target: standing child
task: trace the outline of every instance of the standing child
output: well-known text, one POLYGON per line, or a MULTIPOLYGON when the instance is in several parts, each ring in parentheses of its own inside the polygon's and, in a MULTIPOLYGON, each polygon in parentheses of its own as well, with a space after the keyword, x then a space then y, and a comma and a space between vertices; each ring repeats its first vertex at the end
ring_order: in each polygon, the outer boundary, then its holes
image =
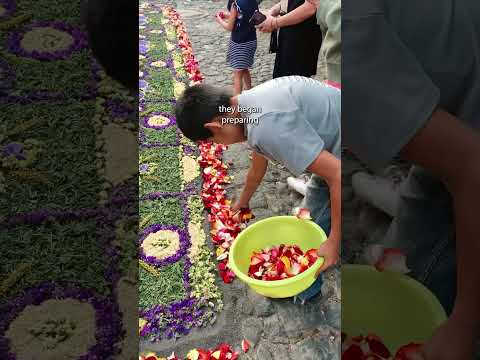
POLYGON ((258 8, 256 0, 229 0, 227 7, 228 7, 229 13, 218 12, 215 20, 227 30, 231 32, 231 38, 229 44, 227 55, 227 61, 234 71, 234 94, 237 95, 241 93, 243 89, 247 90, 252 87, 249 69, 253 66, 254 57, 257 47, 257 39, 255 25, 249 21, 258 8))

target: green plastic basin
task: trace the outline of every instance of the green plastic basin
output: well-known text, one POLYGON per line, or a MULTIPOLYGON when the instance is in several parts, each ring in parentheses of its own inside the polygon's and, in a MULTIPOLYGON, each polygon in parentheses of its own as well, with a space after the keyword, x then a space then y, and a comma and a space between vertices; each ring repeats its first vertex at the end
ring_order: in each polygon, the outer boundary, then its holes
POLYGON ((294 277, 282 280, 272 281, 262 281, 248 277, 248 270, 251 256, 254 251, 260 251, 269 246, 285 244, 292 245, 297 245, 304 251, 314 248, 318 248, 327 238, 326 234, 318 225, 313 222, 305 220, 301 220, 293 216, 278 216, 268 218, 257 222, 251 225, 241 232, 234 242, 230 250, 229 261, 229 266, 239 279, 245 282, 254 291, 264 296, 272 298, 284 298, 293 296, 298 294, 312 285, 315 280, 315 274, 323 263, 323 259, 318 259, 317 262, 304 272, 294 277))
POLYGON ((408 276, 396 273, 377 271, 374 267, 363 265, 343 265, 341 274, 342 288, 342 331, 350 336, 375 334, 381 337, 390 351, 394 352, 401 346, 412 342, 425 343, 437 327, 446 320, 445 311, 435 296, 425 286, 408 276))

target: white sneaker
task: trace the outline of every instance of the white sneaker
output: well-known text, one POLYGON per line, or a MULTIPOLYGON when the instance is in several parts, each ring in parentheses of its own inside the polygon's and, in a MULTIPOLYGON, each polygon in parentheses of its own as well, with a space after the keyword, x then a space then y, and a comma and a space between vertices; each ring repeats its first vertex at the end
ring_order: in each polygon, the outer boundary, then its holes
POLYGON ((290 188, 296 191, 304 196, 306 195, 307 187, 306 183, 302 180, 297 178, 292 177, 288 177, 287 179, 287 183, 290 188))

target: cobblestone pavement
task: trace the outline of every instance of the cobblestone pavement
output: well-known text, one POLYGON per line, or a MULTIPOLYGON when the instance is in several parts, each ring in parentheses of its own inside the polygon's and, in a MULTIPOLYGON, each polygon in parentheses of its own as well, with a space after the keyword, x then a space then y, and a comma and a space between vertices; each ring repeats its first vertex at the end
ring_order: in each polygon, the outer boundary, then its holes
MULTIPOLYGON (((195 55, 201 66, 201 70, 206 78, 204 82, 213 84, 233 86, 233 73, 226 63, 227 46, 229 41, 230 33, 226 31, 214 20, 214 16, 217 11, 226 8, 226 1, 201 1, 196 0, 187 2, 183 1, 177 1, 177 8, 185 22, 195 51, 195 55)), ((253 68, 251 72, 253 86, 264 82, 272 78, 275 55, 269 53, 270 34, 265 34, 258 32, 258 45, 253 68)), ((325 67, 322 61, 320 61, 316 78, 320 80, 324 78, 325 67)), ((276 1, 270 0, 265 0, 260 5, 260 9, 268 9, 276 3, 276 1)))
MULTIPOLYGON (((304 306, 294 305, 292 299, 271 300, 255 294, 237 279, 231 285, 219 284, 224 296, 225 309, 211 327, 195 330, 187 336, 174 342, 162 342, 148 347, 165 355, 174 350, 182 356, 193 347, 213 347, 223 342, 230 343, 239 351, 241 339, 248 339, 253 347, 242 359, 269 360, 287 360, 291 359, 314 360, 327 360, 340 359, 338 354, 340 341, 339 325, 340 321, 340 277, 338 268, 326 272, 321 296, 317 296, 304 306)), ((229 86, 233 84, 231 72, 225 62, 226 51, 229 35, 213 19, 215 12, 225 7, 226 1, 190 1, 175 3, 185 23, 201 70, 206 77, 205 82, 229 86)), ((286 178, 291 175, 284 167, 274 164, 269 164, 269 169, 261 185, 252 199, 250 205, 258 220, 275 215, 287 214, 301 201, 301 197, 287 188, 286 178)), ((227 189, 230 199, 239 195, 244 183, 244 179, 250 163, 249 152, 245 144, 237 144, 230 147, 224 156, 225 160, 233 163, 230 174, 234 176, 234 181, 227 189)), ((267 53, 271 35, 259 34, 258 41, 258 48, 252 75, 253 85, 261 83, 270 79, 273 71, 274 54, 267 53)), ((325 65, 320 61, 317 79, 324 79, 325 65)), ((276 2, 267 0, 261 3, 260 8, 268 9, 276 2)))

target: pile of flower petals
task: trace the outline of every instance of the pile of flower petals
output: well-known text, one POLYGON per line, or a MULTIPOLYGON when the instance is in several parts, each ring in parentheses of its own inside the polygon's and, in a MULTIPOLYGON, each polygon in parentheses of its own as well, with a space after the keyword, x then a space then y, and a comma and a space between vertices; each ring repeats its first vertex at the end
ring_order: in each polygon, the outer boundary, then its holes
MULTIPOLYGON (((239 353, 233 350, 231 346, 227 344, 221 344, 215 349, 206 350, 199 348, 191 350, 187 355, 186 360, 235 360, 239 358, 239 353)), ((139 360, 182 360, 173 354, 166 358, 160 357, 153 353, 148 354, 139 356, 139 360)))
POLYGON ((267 248, 259 252, 254 252, 251 257, 248 275, 253 278, 258 280, 271 281, 286 279, 297 275, 305 271, 317 261, 318 257, 316 249, 310 249, 305 253, 296 245, 283 245, 267 248))
MULTIPOLYGON (((236 275, 228 268, 228 250, 231 244, 243 227, 243 225, 254 217, 249 209, 243 209, 237 214, 233 214, 230 208, 230 201, 226 199, 225 192, 223 185, 229 183, 229 178, 227 174, 227 166, 221 162, 221 155, 226 148, 225 146, 218 144, 214 144, 207 142, 201 142, 199 146, 201 153, 199 160, 200 165, 203 171, 202 175, 204 181, 201 195, 206 209, 210 212, 208 219, 211 225, 211 231, 213 242, 217 245, 217 249, 216 253, 219 263, 218 267, 220 275, 225 283, 231 283, 236 275)), ((164 11, 176 29, 179 46, 182 52, 184 63, 184 68, 189 75, 190 85, 201 83, 204 78, 199 69, 199 65, 193 54, 192 45, 188 37, 186 29, 177 11, 172 7, 165 7, 164 11)))
POLYGON ((224 186, 230 182, 230 178, 227 172, 228 166, 222 162, 221 157, 222 153, 226 150, 226 146, 209 142, 200 142, 199 147, 200 151, 199 162, 202 172, 203 183, 202 187, 201 194, 205 209, 209 212, 208 218, 211 228, 211 236, 213 243, 217 246, 216 255, 219 262, 218 267, 220 275, 225 283, 231 283, 235 276, 228 266, 228 256, 231 245, 240 232, 245 227, 247 222, 254 218, 250 209, 241 209, 238 213, 234 213, 231 209, 230 202, 226 197, 226 191, 224 186))
POLYGON ((350 337, 344 333, 342 333, 342 360, 421 360, 423 358, 419 351, 421 347, 421 344, 411 343, 399 348, 394 357, 384 344, 381 338, 373 334, 365 336, 358 336, 350 337))
POLYGON ((193 54, 192 45, 188 37, 185 25, 183 23, 178 12, 174 8, 170 7, 165 7, 165 13, 169 18, 176 29, 177 36, 180 49, 181 49, 184 62, 184 67, 189 76, 190 81, 190 85, 194 85, 200 83, 204 78, 199 69, 199 65, 193 54))

